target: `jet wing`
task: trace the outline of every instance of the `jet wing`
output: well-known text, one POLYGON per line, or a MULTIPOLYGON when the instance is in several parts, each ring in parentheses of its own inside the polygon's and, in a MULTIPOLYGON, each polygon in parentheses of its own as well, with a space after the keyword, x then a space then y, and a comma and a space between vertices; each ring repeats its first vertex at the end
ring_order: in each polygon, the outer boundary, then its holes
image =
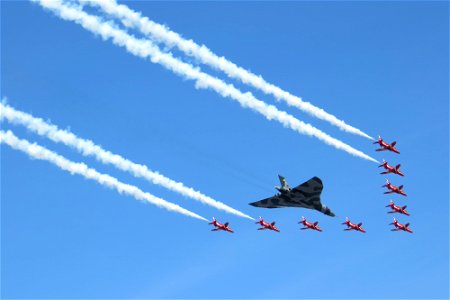
POLYGON ((284 205, 286 200, 283 200, 281 196, 285 196, 286 198, 286 195, 283 195, 279 194, 281 195, 276 195, 272 197, 267 198, 256 202, 250 203, 250 205, 258 207, 269 208, 278 208, 287 206, 289 205, 284 205))
POLYGON ((292 190, 293 193, 302 194, 305 196, 320 195, 323 189, 323 184, 320 178, 316 177, 314 177, 309 180, 296 187, 292 190))

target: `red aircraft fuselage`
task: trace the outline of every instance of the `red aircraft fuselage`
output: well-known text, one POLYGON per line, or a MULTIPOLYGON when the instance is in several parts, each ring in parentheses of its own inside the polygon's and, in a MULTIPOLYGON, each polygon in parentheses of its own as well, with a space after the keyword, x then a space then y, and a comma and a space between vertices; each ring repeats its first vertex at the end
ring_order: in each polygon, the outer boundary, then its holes
POLYGON ((398 154, 400 154, 399 150, 395 148, 395 146, 397 142, 395 141, 390 144, 386 142, 380 137, 377 138, 379 139, 372 144, 379 144, 381 148, 375 150, 378 151, 384 151, 386 150, 394 152, 398 154))
POLYGON ((390 166, 384 159, 382 164, 377 167, 384 167, 384 168, 386 171, 379 173, 382 174, 387 174, 391 173, 396 174, 401 176, 405 176, 404 175, 399 169, 401 165, 399 164, 394 167, 395 166, 390 166))
POLYGON ((386 187, 390 190, 386 192, 384 192, 384 194, 388 194, 395 193, 405 196, 407 196, 407 195, 403 190, 403 185, 398 186, 398 187, 393 185, 388 181, 390 180, 386 180, 386 184, 381 187, 386 187))
POLYGON ((217 231, 221 230, 231 232, 229 233, 234 233, 234 232, 228 225, 229 223, 227 222, 223 224, 219 223, 213 216, 213 221, 208 224, 210 224, 215 226, 215 228, 210 231, 217 231))
POLYGON ((406 205, 401 207, 402 206, 398 206, 392 201, 390 201, 389 205, 385 206, 388 207, 390 207, 392 210, 389 212, 387 213, 398 213, 403 214, 409 216, 410 216, 409 212, 406 210, 407 206, 406 205))
POLYGON ((261 217, 259 217, 259 221, 255 222, 255 224, 259 224, 263 227, 258 228, 258 230, 263 230, 267 229, 272 230, 277 232, 281 232, 280 231, 275 225, 276 222, 269 223, 264 221, 261 217))
POLYGON ((318 222, 316 222, 312 223, 307 221, 306 218, 302 217, 302 220, 297 223, 305 225, 304 226, 304 227, 299 229, 303 230, 310 229, 322 232, 322 229, 318 226, 318 222))
POLYGON ((359 231, 365 233, 366 231, 361 227, 362 225, 362 223, 356 224, 352 223, 347 217, 346 220, 343 224, 347 225, 348 228, 344 229, 344 230, 348 231, 352 230, 359 231))
POLYGON ((394 217, 394 221, 388 225, 393 225, 396 227, 393 229, 390 230, 392 231, 405 231, 410 233, 414 233, 413 232, 409 227, 410 223, 403 224, 399 223, 394 217))

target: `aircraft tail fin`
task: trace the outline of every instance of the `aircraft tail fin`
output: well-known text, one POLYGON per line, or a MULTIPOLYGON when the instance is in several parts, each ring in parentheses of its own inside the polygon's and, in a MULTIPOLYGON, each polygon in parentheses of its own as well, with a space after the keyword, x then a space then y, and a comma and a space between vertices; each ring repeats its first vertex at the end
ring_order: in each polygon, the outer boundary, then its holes
POLYGON ((284 177, 280 175, 278 175, 280 183, 280 189, 283 190, 287 191, 291 189, 291 188, 284 177))

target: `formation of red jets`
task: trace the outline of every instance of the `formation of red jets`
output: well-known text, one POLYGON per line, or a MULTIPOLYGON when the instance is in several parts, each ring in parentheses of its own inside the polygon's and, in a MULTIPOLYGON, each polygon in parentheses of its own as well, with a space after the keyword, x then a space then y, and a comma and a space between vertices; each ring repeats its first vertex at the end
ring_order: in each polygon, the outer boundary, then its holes
MULTIPOLYGON (((394 174, 404 176, 404 175, 400 170, 400 164, 393 166, 389 165, 387 161, 383 159, 383 163, 377 167, 382 167, 386 170, 379 174, 394 174)), ((388 190, 383 193, 386 194, 391 194, 395 193, 404 196, 408 196, 403 190, 403 185, 397 186, 393 185, 390 181, 386 179, 386 183, 381 187, 386 187, 388 190)), ((395 147, 396 143, 395 141, 390 144, 386 142, 380 137, 377 138, 379 139, 373 143, 378 144, 382 147, 375 151, 383 151, 387 150, 399 154, 401 153, 395 147)), ((407 206, 398 206, 391 200, 389 204, 385 207, 389 207, 392 209, 387 213, 396 213, 403 214, 409 217, 410 213, 406 210, 407 206)), ((399 223, 394 217, 394 221, 388 225, 394 225, 393 231, 405 231, 411 233, 413 232, 409 227, 409 223, 403 224, 399 223)))
MULTIPOLYGON (((373 144, 379 144, 381 148, 375 150, 378 151, 389 151, 400 154, 399 150, 395 148, 397 142, 395 141, 389 144, 380 137, 373 144)), ((387 161, 383 159, 383 163, 377 167, 382 167, 386 170, 379 174, 395 174, 401 176, 405 176, 400 170, 400 164, 393 166, 389 165, 387 161)), ((403 185, 397 186, 393 185, 388 179, 382 187, 386 187, 388 190, 383 194, 398 194, 404 196, 408 196, 403 190, 403 185)), ((261 226, 256 230, 270 230, 280 232, 280 230, 275 226, 276 222, 267 222, 260 216, 259 220, 255 223, 261 226)), ((352 223, 348 217, 347 217, 344 223, 341 224, 348 226, 343 230, 348 231, 358 231, 363 233, 367 232, 362 227, 362 222, 358 223, 352 223)), ((298 223, 304 225, 300 230, 305 230, 309 229, 322 232, 322 229, 318 226, 318 222, 309 222, 303 215, 302 218, 298 223)), ((409 212, 406 210, 407 206, 398 206, 391 200, 389 204, 385 206, 392 209, 387 213, 396 213, 410 216, 409 212)), ((390 231, 403 231, 411 233, 414 232, 409 228, 410 223, 402 224, 395 217, 390 225, 394 225, 394 228, 390 231)), ((229 227, 229 223, 227 222, 223 224, 219 223, 214 217, 210 224, 216 227, 211 231, 217 231, 221 230, 233 233, 234 231, 229 227)))
MULTIPOLYGON (((304 225, 300 230, 305 230, 309 229, 318 231, 322 233, 322 229, 318 226, 318 222, 309 222, 306 218, 302 216, 302 219, 298 223, 304 225)), ((275 225, 276 221, 271 223, 264 221, 263 217, 259 217, 259 221, 254 223, 258 224, 262 226, 256 230, 270 230, 280 232, 280 231, 275 225)), ((228 226, 229 224, 228 222, 224 224, 219 223, 214 217, 213 220, 210 224, 216 227, 211 231, 217 231, 221 230, 233 233, 235 232, 228 226)), ((354 230, 366 233, 365 230, 361 227, 362 223, 356 224, 352 223, 347 217, 346 220, 343 224, 345 224, 349 227, 345 231, 354 230)))

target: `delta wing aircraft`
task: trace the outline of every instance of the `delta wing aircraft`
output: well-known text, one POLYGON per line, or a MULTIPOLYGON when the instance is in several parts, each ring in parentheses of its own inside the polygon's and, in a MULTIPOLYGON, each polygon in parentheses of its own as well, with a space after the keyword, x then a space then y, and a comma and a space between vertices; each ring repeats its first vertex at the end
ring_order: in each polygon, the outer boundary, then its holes
POLYGON ((320 178, 314 177, 298 186, 294 188, 290 187, 284 177, 279 175, 279 179, 282 187, 274 187, 280 192, 274 196, 255 202, 249 204, 256 207, 269 208, 298 207, 313 209, 330 216, 335 216, 335 214, 326 206, 321 203, 320 196, 323 188, 323 184, 320 178))

